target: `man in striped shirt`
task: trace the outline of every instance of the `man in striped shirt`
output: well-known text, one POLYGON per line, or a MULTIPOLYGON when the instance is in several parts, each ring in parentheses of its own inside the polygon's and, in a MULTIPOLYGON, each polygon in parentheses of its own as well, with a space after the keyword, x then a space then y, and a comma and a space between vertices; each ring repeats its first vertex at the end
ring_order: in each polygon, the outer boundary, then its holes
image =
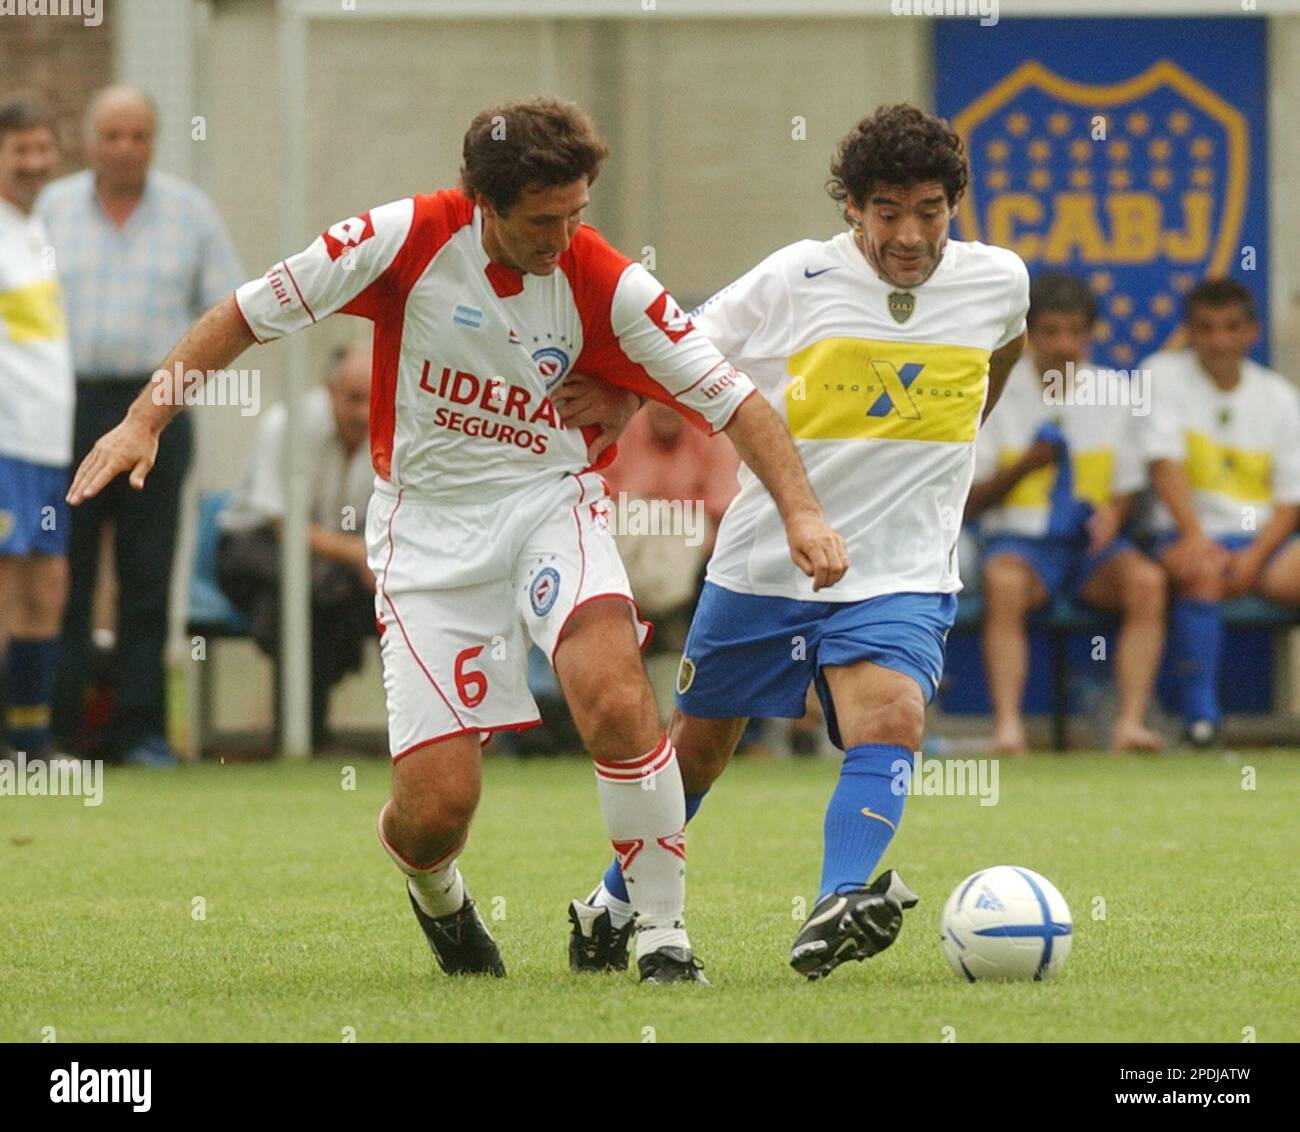
MULTIPOLYGON (((179 178, 150 170, 157 119, 152 101, 140 91, 110 87, 93 97, 86 118, 90 168, 49 185, 36 206, 55 249, 68 317, 77 382, 73 460, 83 459, 99 436, 117 422, 156 365, 200 313, 234 288, 243 276, 224 227, 208 197, 179 178)), ((122 482, 74 513, 69 540, 70 596, 63 624, 64 650, 54 701, 55 738, 64 747, 76 746, 90 658, 90 623, 103 526, 114 523, 119 602, 113 679, 118 707, 106 748, 134 763, 163 766, 176 760, 165 739, 164 672, 168 594, 177 533, 180 490, 192 450, 192 424, 183 413, 160 444, 158 462, 145 490, 135 492, 122 482)))

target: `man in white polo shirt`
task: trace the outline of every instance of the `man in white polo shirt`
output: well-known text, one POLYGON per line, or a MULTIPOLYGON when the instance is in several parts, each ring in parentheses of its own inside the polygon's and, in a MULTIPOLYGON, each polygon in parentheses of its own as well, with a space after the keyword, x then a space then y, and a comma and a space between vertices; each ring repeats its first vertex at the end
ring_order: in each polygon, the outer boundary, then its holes
POLYGON ((1160 503, 1154 516, 1160 561, 1167 571, 1175 596, 1170 615, 1170 643, 1188 740, 1195 746, 1212 746, 1222 721, 1216 685, 1224 646, 1220 604, 1225 598, 1255 593, 1279 603, 1300 606, 1300 541, 1294 536, 1300 508, 1300 394, 1289 380, 1247 357, 1258 332, 1253 296, 1245 286, 1230 279, 1205 280, 1186 295, 1187 349, 1156 353, 1142 364, 1152 372, 1154 402, 1145 433, 1145 453, 1160 503))
POLYGON ((24 95, 0 100, 0 649, 8 637, 7 743, 28 756, 44 756, 50 743, 50 697, 58 661, 60 623, 66 597, 68 512, 64 499, 71 461, 74 390, 72 360, 49 240, 32 210, 37 196, 54 171, 58 156, 52 115, 40 102, 24 95))
POLYGON ((1028 319, 1028 349, 1011 373, 1004 396, 986 422, 977 440, 975 479, 965 513, 979 518, 986 541, 983 568, 985 598, 984 655, 995 719, 994 748, 1002 753, 1023 754, 1028 750, 1020 707, 1028 669, 1027 616, 1063 592, 1122 616, 1114 661, 1119 707, 1111 738, 1112 750, 1157 750, 1163 740, 1143 725, 1164 643, 1165 582, 1159 567, 1119 534, 1145 481, 1138 440, 1142 389, 1122 373, 1098 369, 1086 360, 1097 306, 1085 283, 1070 275, 1045 272, 1032 281, 1028 319))
MULTIPOLYGON (((303 442, 312 469, 309 538, 311 553, 312 623, 312 746, 319 747, 325 739, 330 691, 344 675, 360 667, 364 640, 375 635, 374 596, 375 578, 368 566, 364 534, 366 513, 374 477, 368 445, 369 402, 371 391, 371 352, 369 342, 355 342, 336 349, 324 385, 305 393, 301 406, 303 442)), ((285 512, 284 471, 287 405, 280 403, 268 410, 258 431, 241 488, 221 517, 222 534, 217 556, 219 583, 234 603, 252 617, 254 639, 269 656, 278 656, 280 526, 285 512)))

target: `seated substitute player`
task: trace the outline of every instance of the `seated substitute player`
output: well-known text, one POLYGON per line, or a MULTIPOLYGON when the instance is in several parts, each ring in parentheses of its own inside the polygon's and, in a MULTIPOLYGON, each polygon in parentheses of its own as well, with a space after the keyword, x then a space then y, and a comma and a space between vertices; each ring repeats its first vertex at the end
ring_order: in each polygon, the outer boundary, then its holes
MULTIPOLYGON (((861 960, 891 945, 901 926, 901 911, 917 900, 892 869, 866 884, 898 826, 905 797, 899 788, 922 741, 925 708, 938 686, 959 585, 956 548, 982 412, 994 404, 1023 345, 1028 279, 1024 264, 1009 250, 947 239, 949 222, 969 176, 961 140, 944 122, 908 105, 894 105, 859 122, 842 142, 831 168, 830 192, 853 227, 828 241, 802 240, 774 253, 691 316, 733 364, 741 365, 787 423, 829 520, 848 539, 852 568, 830 595, 817 595, 782 559, 780 518, 751 474, 741 471, 741 491, 724 516, 680 666, 671 735, 680 757, 690 816, 730 759, 748 716, 800 718, 810 680, 822 699, 832 741, 846 751, 841 774, 826 814, 824 859, 818 901, 793 946, 791 965, 813 978, 849 959, 861 960)), ((625 965, 629 890, 616 861, 588 900, 572 902, 571 965, 580 971, 625 965)))
MULTIPOLYGON (((776 498, 793 554, 819 586, 834 584, 848 567, 843 541, 826 523, 780 418, 684 315, 659 283, 580 220, 607 149, 589 119, 574 105, 541 99, 483 110, 464 138, 461 188, 395 201, 335 224, 304 251, 276 265, 204 315, 163 364, 208 372, 227 367, 248 345, 298 331, 338 310, 373 320, 375 337, 369 441, 377 478, 367 516, 368 561, 374 575, 394 773, 392 797, 379 814, 379 838, 405 876, 414 912, 444 971, 505 973, 501 957, 456 868, 479 797, 481 744, 487 733, 539 723, 526 680, 529 637, 551 658, 579 731, 592 752, 607 831, 628 873, 638 920, 636 951, 642 980, 704 982, 684 929, 684 798, 675 751, 662 727, 637 646, 644 636, 611 535, 599 520, 608 505, 603 480, 589 465, 587 435, 563 428, 550 397, 572 366, 675 405, 699 424, 724 431, 776 498)), ((76 505, 125 470, 138 488, 152 464, 159 432, 178 407, 154 403, 147 390, 79 468, 69 496, 76 505)), ((614 393, 629 417, 637 399, 626 387, 614 393)))
POLYGON ((1164 643, 1165 584, 1162 570, 1119 534, 1146 479, 1139 447, 1139 420, 1128 388, 1100 382, 1102 372, 1086 360, 1097 304, 1084 282, 1070 275, 1044 272, 1031 283, 1027 353, 1016 363, 998 407, 982 428, 976 446, 975 480, 966 506, 966 518, 980 516, 984 535, 984 658, 995 716, 994 750, 1023 755, 1027 749, 1021 707, 1028 666, 1027 614, 1064 592, 1122 617, 1115 655, 1119 707, 1111 738, 1111 750, 1159 750, 1163 740, 1143 725, 1164 643))
POLYGON ((1188 348, 1157 353, 1142 363, 1151 373, 1154 406, 1144 429, 1152 481, 1160 500, 1153 517, 1159 560, 1167 571, 1174 594, 1170 610, 1170 648, 1187 739, 1195 746, 1213 746, 1222 720, 1217 688, 1223 645, 1220 601, 1252 592, 1282 604, 1300 605, 1300 541, 1294 536, 1300 506, 1300 396, 1292 382, 1247 357, 1258 331, 1252 293, 1237 281, 1218 279, 1201 282, 1187 294, 1184 306, 1188 348))

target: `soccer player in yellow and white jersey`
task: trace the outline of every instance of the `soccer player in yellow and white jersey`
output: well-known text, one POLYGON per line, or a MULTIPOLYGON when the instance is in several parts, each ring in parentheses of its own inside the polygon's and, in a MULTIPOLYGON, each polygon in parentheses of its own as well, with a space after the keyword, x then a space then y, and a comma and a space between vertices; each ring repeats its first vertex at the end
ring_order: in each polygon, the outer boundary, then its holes
POLYGON ((1157 353, 1142 364, 1151 371, 1155 402, 1147 425, 1145 450, 1160 503, 1154 518, 1160 554, 1176 595, 1170 611, 1170 645, 1180 685, 1181 707, 1188 739, 1197 746, 1213 745, 1222 718, 1216 688, 1224 640, 1219 604, 1225 598, 1254 593, 1283 604, 1300 605, 1300 540, 1294 536, 1300 508, 1300 394, 1289 380, 1247 357, 1258 331, 1251 292, 1236 280, 1205 280, 1187 294, 1185 322, 1189 348, 1157 353))
MULTIPOLYGON (((689 816, 727 764, 748 717, 801 717, 810 680, 822 698, 832 740, 845 750, 844 768, 826 814, 824 863, 817 904, 794 946, 790 963, 803 974, 819 978, 847 959, 865 959, 893 943, 903 910, 916 900, 892 869, 867 885, 901 818, 906 783, 922 738, 925 708, 938 686, 959 586, 956 548, 981 416, 994 403, 1023 344, 1029 278, 1021 260, 1009 250, 948 239, 949 219, 967 184, 968 168, 961 141, 944 122, 908 105, 882 107, 849 131, 832 163, 831 197, 842 203, 849 228, 827 241, 804 240, 780 249, 696 311, 691 319, 753 383, 786 423, 828 518, 848 543, 850 568, 834 589, 813 594, 779 544, 780 518, 756 480, 742 471, 741 490, 723 518, 679 671, 672 735, 681 755, 689 816)), ((595 894, 572 905, 571 962, 578 970, 616 965, 629 906, 616 862, 595 894)))
POLYGON ((1028 668, 1027 615, 1063 592, 1122 617, 1115 657, 1119 709, 1111 738, 1112 750, 1158 750, 1163 740, 1143 725, 1164 643, 1165 582, 1162 570, 1119 533, 1146 478, 1138 440, 1140 414, 1150 406, 1145 387, 1125 372, 1100 370, 1086 360, 1097 305, 1083 280, 1062 273, 1042 273, 1031 284, 1027 351, 1014 368, 1002 399, 980 432, 967 518, 979 516, 986 541, 983 564, 985 603, 984 656, 995 717, 994 749, 1023 755, 1027 747, 1020 706, 1028 668))
POLYGON ((67 590, 67 509, 64 500, 71 460, 74 386, 72 359, 48 237, 32 211, 37 195, 53 174, 58 159, 53 116, 45 106, 29 96, 13 96, 0 103, 0 639, 8 636, 8 744, 32 757, 46 756, 50 741, 50 698, 58 662, 60 623, 67 590))

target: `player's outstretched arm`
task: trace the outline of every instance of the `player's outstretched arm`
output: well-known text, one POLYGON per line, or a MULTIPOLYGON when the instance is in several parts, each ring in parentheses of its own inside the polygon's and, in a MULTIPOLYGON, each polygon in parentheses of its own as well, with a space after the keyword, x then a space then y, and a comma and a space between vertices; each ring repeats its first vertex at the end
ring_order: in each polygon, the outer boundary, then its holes
POLYGON ((804 573, 812 578, 814 591, 833 585, 842 578, 849 565, 846 545, 840 534, 827 524, 788 431, 779 417, 759 394, 753 392, 741 404, 725 429, 741 458, 773 496, 785 526, 792 559, 804 573))
MULTIPOLYGON (((95 496, 121 472, 129 472, 131 486, 140 490, 156 459, 159 433, 183 406, 182 391, 169 381, 150 381, 135 400, 123 421, 99 439, 78 468, 66 498, 73 506, 95 496)), ((193 324, 160 367, 164 374, 199 372, 205 381, 212 372, 225 368, 256 341, 239 313, 233 294, 212 307, 193 324)))
POLYGON ((980 423, 986 420, 1000 398, 1012 369, 1022 352, 1027 339, 1026 333, 1022 331, 1018 337, 992 352, 989 362, 988 395, 980 423))

